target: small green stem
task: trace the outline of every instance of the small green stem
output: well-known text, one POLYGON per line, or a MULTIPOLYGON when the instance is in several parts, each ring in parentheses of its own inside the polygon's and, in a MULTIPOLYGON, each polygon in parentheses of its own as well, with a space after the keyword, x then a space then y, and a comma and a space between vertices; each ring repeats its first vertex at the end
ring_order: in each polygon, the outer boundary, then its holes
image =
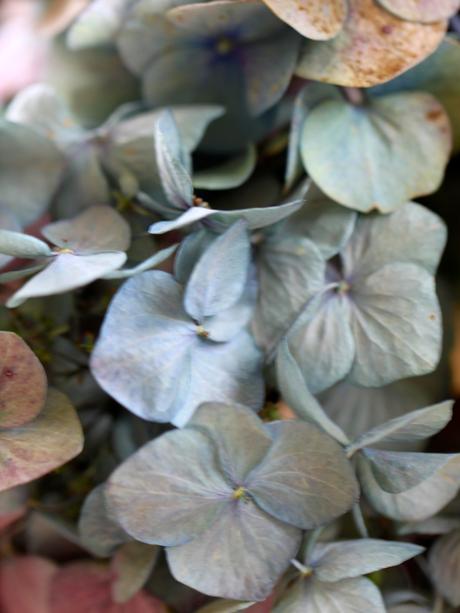
POLYGON ((309 560, 312 553, 320 536, 321 532, 323 531, 323 527, 319 527, 311 532, 308 536, 307 542, 305 548, 305 560, 309 560))
POLYGON ((291 564, 298 570, 301 575, 305 578, 311 575, 313 571, 310 567, 307 567, 295 559, 291 559, 291 564))
POLYGON ((443 613, 444 609, 444 601, 442 596, 438 593, 436 593, 434 602, 433 607, 433 613, 443 613))
POLYGON ((359 533, 362 538, 368 538, 369 534, 359 503, 356 503, 352 509, 352 515, 357 529, 359 533))

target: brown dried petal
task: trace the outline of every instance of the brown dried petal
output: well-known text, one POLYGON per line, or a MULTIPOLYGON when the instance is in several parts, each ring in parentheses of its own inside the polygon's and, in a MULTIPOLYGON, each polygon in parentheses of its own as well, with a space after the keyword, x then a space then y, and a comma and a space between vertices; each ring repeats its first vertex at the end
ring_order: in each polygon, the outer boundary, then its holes
POLYGON ((83 446, 83 435, 81 425, 76 413, 66 396, 54 389, 50 389, 44 409, 34 420, 20 427, 0 431, 0 491, 6 490, 17 485, 31 481, 51 471, 65 463, 80 453, 83 446))
POLYGON ((455 14, 460 8, 460 0, 378 0, 381 5, 395 15, 403 19, 411 21, 417 21, 423 23, 430 23, 448 18, 455 14))
POLYGON ((305 37, 317 40, 327 40, 336 36, 342 27, 346 17, 347 9, 347 5, 345 0, 327 0, 263 0, 268 7, 281 19, 287 23, 305 37))
POLYGON ((32 420, 40 411, 45 403, 47 387, 46 375, 42 365, 27 344, 18 336, 11 332, 0 332, 0 428, 10 428, 20 426, 32 420))
POLYGON ((389 80, 412 67, 434 51, 443 39, 447 23, 442 21, 431 24, 419 24, 401 20, 381 8, 372 0, 353 0, 347 20, 342 31, 332 41, 314 42, 307 41, 302 52, 296 73, 301 77, 344 86, 357 87, 369 87, 389 80))

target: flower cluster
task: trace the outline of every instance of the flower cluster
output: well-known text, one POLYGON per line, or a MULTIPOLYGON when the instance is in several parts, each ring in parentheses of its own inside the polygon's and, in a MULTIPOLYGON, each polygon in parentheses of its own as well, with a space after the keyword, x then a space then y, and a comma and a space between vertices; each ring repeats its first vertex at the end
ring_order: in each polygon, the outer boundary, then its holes
MULTIPOLYGON (((67 0, 37 3, 37 13, 23 13, 29 36, 40 46, 40 71, 7 82, 29 85, 5 97, 0 122, 0 608, 4 613, 218 613, 299 613, 437 611, 460 606, 460 447, 447 439, 456 428, 454 402, 445 398, 459 389, 449 372, 458 262, 451 202, 460 186, 448 172, 445 187, 419 205, 412 199, 436 193, 460 148, 460 47, 456 33, 460 0, 67 0), (447 243, 446 263, 436 275, 447 243)), ((8 27, 0 25, 0 49, 9 47, 8 27)))

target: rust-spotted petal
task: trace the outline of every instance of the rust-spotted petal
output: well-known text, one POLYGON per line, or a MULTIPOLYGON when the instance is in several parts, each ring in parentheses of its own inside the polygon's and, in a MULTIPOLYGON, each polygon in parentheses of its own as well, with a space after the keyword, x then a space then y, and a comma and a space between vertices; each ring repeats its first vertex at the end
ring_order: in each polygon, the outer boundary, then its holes
POLYGON ((446 21, 439 21, 432 24, 420 24, 402 20, 377 5, 374 0, 352 0, 348 17, 342 30, 336 37, 329 41, 315 42, 307 41, 300 58, 296 73, 301 77, 343 86, 358 87, 369 87, 389 80, 402 73, 418 63, 433 52, 442 41, 446 27, 446 21))

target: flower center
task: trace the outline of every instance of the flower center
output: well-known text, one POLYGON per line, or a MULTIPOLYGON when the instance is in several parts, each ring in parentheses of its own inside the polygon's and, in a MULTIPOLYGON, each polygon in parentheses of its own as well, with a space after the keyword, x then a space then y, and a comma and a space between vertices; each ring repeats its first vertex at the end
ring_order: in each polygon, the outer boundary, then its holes
POLYGON ((208 338, 209 336, 209 332, 201 325, 197 325, 196 328, 196 333, 199 337, 204 338, 208 338))
POLYGON ((233 49, 234 47, 234 43, 229 37, 223 36, 217 40, 215 46, 215 48, 218 54, 222 55, 226 55, 230 53, 233 49))
POLYGON ((64 247, 56 247, 52 250, 57 254, 73 254, 74 252, 74 250, 70 248, 64 247))
POLYGON ((351 288, 350 284, 347 281, 343 280, 339 282, 337 287, 336 290, 337 293, 342 295, 348 292, 351 288))
POLYGON ((307 578, 311 576, 313 573, 313 568, 310 566, 305 565, 301 563, 297 560, 292 558, 291 563, 299 572, 303 578, 307 578))
POLYGON ((246 497, 247 492, 245 488, 241 486, 240 486, 234 490, 233 493, 233 499, 238 500, 239 500, 246 497))

